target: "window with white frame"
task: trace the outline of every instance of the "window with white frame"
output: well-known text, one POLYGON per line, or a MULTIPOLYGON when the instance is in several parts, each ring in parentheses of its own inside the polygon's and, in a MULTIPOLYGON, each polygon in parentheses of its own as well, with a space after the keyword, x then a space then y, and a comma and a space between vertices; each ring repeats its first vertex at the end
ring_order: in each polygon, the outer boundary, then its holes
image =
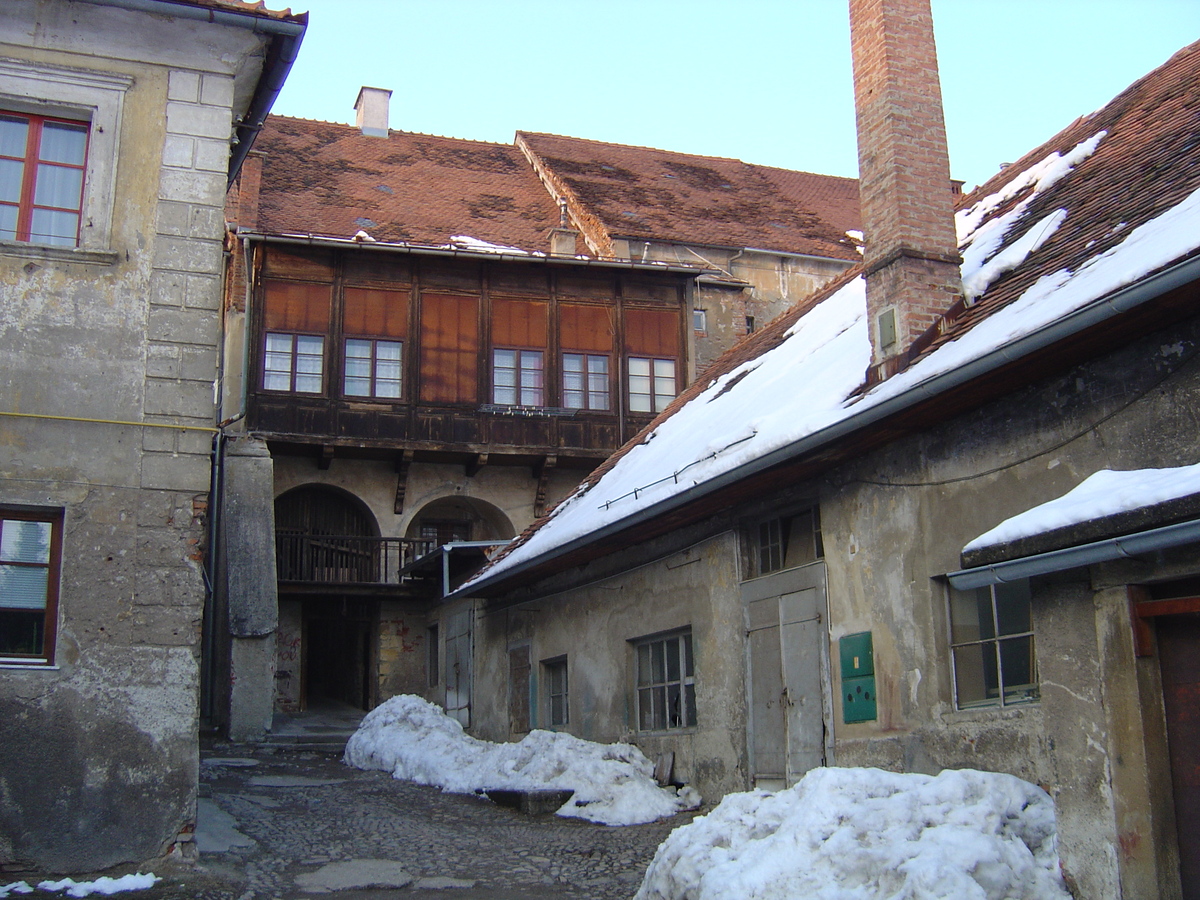
POLYGON ((568 667, 566 655, 554 659, 543 661, 542 666, 546 690, 547 703, 546 720, 547 726, 553 728, 565 726, 569 721, 568 667))
POLYGON ((4 252, 36 255, 88 251, 101 254, 98 261, 109 262, 115 258, 110 247, 123 102, 133 80, 129 75, 56 66, 0 57, 0 197, 0 239, 4 252))
POLYGON ((660 731, 693 727, 697 724, 694 678, 694 667, 691 630, 687 629, 676 633, 638 640, 635 645, 637 723, 639 731, 660 731))
POLYGON ((318 394, 322 392, 324 351, 324 337, 317 335, 275 333, 267 332, 266 337, 263 388, 268 390, 318 394))
POLYGON ((1031 616, 1031 595, 1028 579, 963 591, 949 589, 949 612, 956 704, 960 709, 983 706, 1005 706, 1035 701, 1040 697, 1031 616))
POLYGON ((401 397, 402 343, 398 341, 351 338, 346 340, 344 367, 344 395, 351 396, 397 399, 401 397))
POLYGON ((563 389, 562 403, 565 408, 607 411, 610 407, 609 366, 609 356, 600 354, 563 353, 563 389))
POLYGON ((628 370, 628 386, 629 408, 630 412, 661 412, 669 404, 676 394, 676 363, 674 359, 657 359, 638 357, 629 357, 627 362, 628 370))
POLYGON ((17 664, 53 664, 57 611, 58 586, 61 557, 61 513, 57 511, 30 511, 0 507, 0 663, 17 664))
POLYGON ((494 348, 493 353, 493 403, 505 405, 538 407, 544 406, 543 355, 541 350, 494 348))

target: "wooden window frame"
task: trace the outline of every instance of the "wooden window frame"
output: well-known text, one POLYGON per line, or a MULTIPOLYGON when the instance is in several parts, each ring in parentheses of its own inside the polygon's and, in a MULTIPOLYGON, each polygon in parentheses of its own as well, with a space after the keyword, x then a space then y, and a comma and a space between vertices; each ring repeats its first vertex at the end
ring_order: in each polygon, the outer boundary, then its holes
POLYGON ((626 360, 626 393, 629 412, 636 414, 657 414, 662 412, 678 394, 679 363, 675 357, 654 357, 629 355, 626 360), (634 378, 648 379, 648 391, 634 391, 634 378), (649 409, 635 408, 634 397, 647 398, 649 409), (646 364, 647 372, 634 374, 634 363, 646 364), (660 374, 658 370, 660 365, 670 364, 671 370, 670 375, 660 374), (669 377, 672 392, 668 395, 661 390, 669 377))
POLYGON ((321 396, 325 394, 325 364, 327 355, 325 351, 326 335, 296 332, 269 331, 264 333, 262 375, 262 391, 278 394, 294 394, 308 396, 321 396), (298 338, 313 338, 320 341, 321 354, 300 354, 297 350, 298 338), (302 355, 306 357, 316 356, 320 361, 320 373, 298 372, 299 359, 302 355), (320 380, 320 388, 314 391, 297 389, 298 379, 314 375, 320 380), (286 354, 288 361, 288 369, 270 368, 271 353, 278 354, 286 354), (288 379, 288 388, 268 387, 268 378, 272 375, 286 375, 288 379), (270 344, 272 337, 290 338, 289 349, 285 351, 271 349, 270 344))
POLYGON ((566 727, 570 721, 569 690, 569 676, 568 659, 565 654, 551 659, 543 660, 541 664, 546 688, 546 727, 553 729, 566 727))
MULTIPOLYGON (((53 666, 55 658, 61 574, 63 512, 59 509, 47 510, 0 506, 0 567, 11 567, 15 569, 46 569, 46 592, 41 623, 41 646, 34 652, 21 652, 0 647, 0 666, 53 666), (4 552, 4 532, 9 522, 34 522, 48 524, 51 529, 46 562, 11 559, 4 552)), ((5 605, 4 596, 0 592, 0 614, 26 608, 5 605)))
POLYGON ((492 402, 499 405, 534 408, 546 407, 546 375, 545 368, 546 352, 541 349, 535 349, 497 346, 492 348, 492 402), (501 386, 500 371, 512 371, 514 384, 501 386), (503 353, 513 353, 514 366, 501 366, 499 356, 503 353), (524 382, 526 373, 536 373, 536 385, 526 386, 524 382), (501 399, 500 390, 512 390, 512 400, 501 399))
POLYGON ((590 412, 612 412, 611 385, 611 355, 602 353, 589 353, 574 351, 566 351, 561 354, 562 359, 561 370, 562 383, 561 390, 561 400, 563 408, 586 410, 590 412), (579 389, 569 389, 568 380, 572 375, 580 379, 579 389), (592 371, 592 364, 597 361, 603 361, 605 370, 601 373, 592 371), (568 362, 570 358, 578 359, 580 364, 579 369, 568 370, 568 362), (593 378, 602 379, 603 390, 599 391, 594 389, 593 378), (573 403, 570 398, 572 394, 579 395, 582 403, 573 403), (602 396, 603 405, 596 401, 602 396))
POLYGON ((635 698, 635 720, 639 734, 678 731, 696 728, 698 718, 696 709, 694 649, 691 628, 634 640, 635 698), (671 646, 675 648, 678 673, 672 677, 670 655, 671 646), (661 648, 661 668, 656 665, 656 648, 661 648))
POLYGON ((21 156, 0 153, 0 166, 15 163, 20 165, 20 183, 14 199, 0 193, 0 240, 57 247, 79 247, 82 224, 91 132, 90 122, 86 120, 32 114, 0 108, 0 120, 22 120, 26 126, 25 146, 21 156), (42 158, 43 139, 47 125, 61 125, 83 132, 82 155, 78 162, 42 158), (46 169, 78 172, 78 188, 72 205, 62 206, 38 202, 39 183, 46 169), (33 222, 38 212, 67 214, 75 217, 75 227, 71 236, 54 234, 33 234, 33 222), (11 233, 2 225, 4 209, 16 209, 16 216, 11 233))
POLYGON ((367 337, 346 337, 343 342, 342 381, 343 396, 353 399, 372 399, 398 401, 403 399, 404 383, 403 373, 404 359, 404 342, 396 339, 367 337), (352 377, 360 380, 365 378, 368 384, 366 393, 352 393, 350 389, 350 359, 366 360, 368 372, 365 376, 357 375, 352 377), (378 351, 381 345, 395 345, 399 356, 394 360, 380 360, 378 351), (350 346, 353 341, 369 345, 369 356, 351 356, 350 346), (380 378, 381 363, 392 363, 396 365, 397 373, 395 378, 380 378), (395 384, 396 394, 380 394, 380 383, 395 384))

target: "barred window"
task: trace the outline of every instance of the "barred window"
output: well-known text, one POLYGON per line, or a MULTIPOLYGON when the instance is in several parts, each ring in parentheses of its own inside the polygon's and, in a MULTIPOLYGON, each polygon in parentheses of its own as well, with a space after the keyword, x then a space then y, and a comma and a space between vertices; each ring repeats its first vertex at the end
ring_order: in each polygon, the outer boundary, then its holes
POLYGON ((638 730, 643 731, 656 731, 694 727, 697 723, 691 629, 669 635, 636 642, 636 679, 638 730))
POLYGON ((951 628, 951 648, 957 708, 985 706, 1004 706, 1035 701, 1040 697, 1031 618, 1031 596, 1028 579, 1017 582, 987 586, 967 591, 949 590, 949 612, 951 628))

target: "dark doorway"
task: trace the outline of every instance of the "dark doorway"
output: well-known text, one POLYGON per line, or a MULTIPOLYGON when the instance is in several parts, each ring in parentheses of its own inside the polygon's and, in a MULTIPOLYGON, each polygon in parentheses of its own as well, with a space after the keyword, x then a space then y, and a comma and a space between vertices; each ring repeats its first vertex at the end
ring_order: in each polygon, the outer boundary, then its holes
POLYGON ((1179 615, 1158 618, 1158 641, 1179 847, 1183 900, 1200 900, 1200 614, 1179 615))
POLYGON ((368 600, 335 600, 315 598, 306 602, 304 624, 305 665, 304 670, 304 704, 310 709, 326 701, 335 701, 368 711, 372 705, 372 673, 376 638, 377 602, 368 600))

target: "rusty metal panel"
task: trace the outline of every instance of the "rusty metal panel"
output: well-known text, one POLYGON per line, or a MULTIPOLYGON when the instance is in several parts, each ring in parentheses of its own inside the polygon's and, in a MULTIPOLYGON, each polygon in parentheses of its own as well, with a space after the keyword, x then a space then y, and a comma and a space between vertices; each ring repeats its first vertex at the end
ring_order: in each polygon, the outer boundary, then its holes
POLYGON ((1162 617, 1158 621, 1158 643, 1178 836, 1182 887, 1184 898, 1200 898, 1200 615, 1162 617))

